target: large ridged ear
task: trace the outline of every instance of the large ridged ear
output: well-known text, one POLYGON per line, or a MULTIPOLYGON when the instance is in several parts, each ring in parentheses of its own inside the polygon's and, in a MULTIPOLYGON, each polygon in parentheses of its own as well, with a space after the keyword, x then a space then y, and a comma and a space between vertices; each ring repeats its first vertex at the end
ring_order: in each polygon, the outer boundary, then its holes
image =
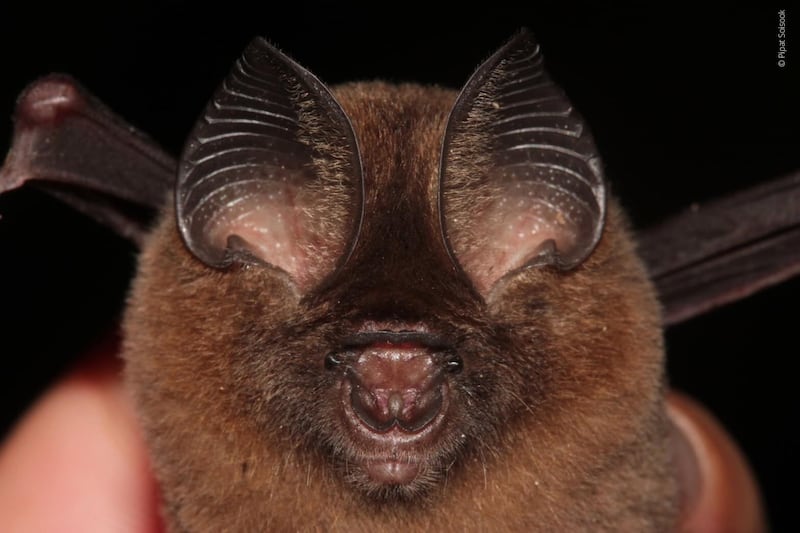
POLYGON ((566 97, 545 72, 539 46, 525 30, 516 36, 480 66, 465 86, 451 111, 444 138, 440 175, 440 203, 443 229, 453 258, 471 279, 478 290, 485 295, 498 280, 507 274, 529 266, 552 265, 561 269, 570 269, 578 265, 592 252, 600 237, 604 223, 606 195, 600 161, 590 133, 566 97))
POLYGON ((191 133, 180 162, 176 193, 177 222, 184 241, 195 256, 211 267, 222 268, 237 260, 259 260, 286 271, 302 293, 318 283, 346 260, 354 245, 362 214, 362 174, 358 148, 350 122, 327 88, 314 76, 261 38, 252 41, 215 95, 191 133))

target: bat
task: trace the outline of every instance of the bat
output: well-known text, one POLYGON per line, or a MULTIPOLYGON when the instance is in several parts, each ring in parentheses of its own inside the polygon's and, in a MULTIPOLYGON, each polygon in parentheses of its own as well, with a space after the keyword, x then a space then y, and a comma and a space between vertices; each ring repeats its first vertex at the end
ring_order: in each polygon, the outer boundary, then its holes
MULTIPOLYGON (((542 69, 537 45, 523 32, 483 64, 460 93, 406 86, 348 85, 330 91, 311 74, 262 41, 255 41, 220 89, 191 136, 179 164, 174 210, 166 198, 174 180, 171 160, 116 119, 70 80, 49 77, 20 99, 19 136, 2 176, 10 188, 24 175, 67 181, 56 193, 143 245, 141 265, 126 320, 128 379, 137 396, 165 496, 165 512, 173 529, 292 529, 335 526, 353 530, 384 527, 453 528, 506 525, 507 529, 598 528, 666 529, 677 518, 678 496, 662 403, 663 379, 659 308, 618 206, 608 194, 598 156, 584 124, 542 69), (137 178, 135 187, 107 182, 123 168, 137 178), (84 157, 80 146, 103 142, 102 157, 84 157), (151 210, 167 204, 157 229, 148 232, 151 210), (621 311, 613 321, 606 316, 609 303, 621 311)), ((664 264, 655 245, 648 250, 651 265, 664 264)))

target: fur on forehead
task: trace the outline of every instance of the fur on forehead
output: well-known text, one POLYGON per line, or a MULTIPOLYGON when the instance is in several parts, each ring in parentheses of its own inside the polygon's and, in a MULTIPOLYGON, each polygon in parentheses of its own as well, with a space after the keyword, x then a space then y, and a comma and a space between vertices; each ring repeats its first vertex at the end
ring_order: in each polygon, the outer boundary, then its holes
POLYGON ((377 202, 376 194, 394 180, 407 187, 419 187, 432 191, 438 179, 438 166, 442 140, 447 118, 456 96, 455 91, 439 87, 410 84, 396 85, 378 81, 342 84, 334 88, 333 93, 350 119, 358 141, 363 165, 368 202, 377 202))

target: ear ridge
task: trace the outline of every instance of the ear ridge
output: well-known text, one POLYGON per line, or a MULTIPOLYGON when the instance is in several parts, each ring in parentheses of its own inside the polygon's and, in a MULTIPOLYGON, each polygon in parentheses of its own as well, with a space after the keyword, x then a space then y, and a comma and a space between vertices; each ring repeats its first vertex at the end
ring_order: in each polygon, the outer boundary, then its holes
POLYGON ((176 210, 179 229, 186 245, 197 258, 213 268, 224 268, 242 253, 231 254, 228 240, 235 236, 257 258, 286 271, 298 285, 307 288, 318 282, 349 257, 360 224, 363 198, 362 172, 358 147, 349 119, 326 87, 312 74, 262 39, 257 37, 246 49, 216 93, 190 135, 181 159, 176 190, 176 210))
POLYGON ((521 268, 547 264, 562 269, 573 269, 588 256, 599 241, 605 216, 605 184, 598 153, 588 129, 561 89, 556 86, 544 69, 540 48, 528 31, 521 31, 478 68, 459 95, 449 117, 443 144, 440 173, 440 213, 443 231, 454 261, 458 263, 481 292, 487 292, 500 277, 521 268))

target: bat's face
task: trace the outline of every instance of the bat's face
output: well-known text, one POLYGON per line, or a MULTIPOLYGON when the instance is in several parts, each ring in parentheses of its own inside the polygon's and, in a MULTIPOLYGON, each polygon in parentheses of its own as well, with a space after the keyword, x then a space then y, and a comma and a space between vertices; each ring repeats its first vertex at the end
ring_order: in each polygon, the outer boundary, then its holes
POLYGON ((486 61, 459 95, 442 89, 372 83, 343 86, 331 93, 307 72, 259 41, 251 47, 214 99, 186 146, 179 173, 176 201, 146 244, 126 319, 127 374, 141 411, 162 488, 168 522, 176 530, 422 529, 663 530, 675 522, 677 504, 663 403, 662 351, 657 303, 615 203, 607 200, 594 148, 582 123, 542 69, 538 47, 522 34, 486 61))

